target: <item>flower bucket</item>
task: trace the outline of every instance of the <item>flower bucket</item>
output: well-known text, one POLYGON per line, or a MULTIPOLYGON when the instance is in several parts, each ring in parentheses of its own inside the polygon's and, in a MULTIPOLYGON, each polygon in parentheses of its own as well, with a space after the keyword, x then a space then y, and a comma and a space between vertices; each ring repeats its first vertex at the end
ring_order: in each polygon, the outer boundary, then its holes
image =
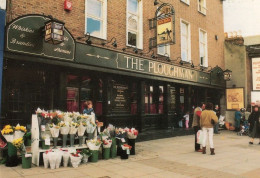
POLYGON ((78 157, 77 157, 70 155, 70 157, 71 163, 73 168, 77 168, 79 165, 81 161, 82 157, 81 155, 78 157))
POLYGON ((53 148, 56 149, 57 147, 58 137, 55 137, 53 138, 54 146, 53 148))
POLYGON ((79 146, 82 146, 83 140, 83 136, 79 136, 78 139, 79 137, 79 146))
POLYGON ((70 147, 74 147, 75 135, 76 134, 70 134, 70 147))
POLYGON ((90 158, 90 161, 93 162, 97 162, 98 160, 99 150, 90 150, 90 151, 92 154, 90 158))
POLYGON ((87 133, 88 139, 89 140, 93 139, 94 137, 94 133, 87 133))
POLYGON ((65 147, 68 147, 66 146, 67 144, 67 135, 62 135, 62 139, 63 143, 62 145, 63 149, 65 147))
POLYGON ((67 167, 69 162, 70 154, 69 152, 64 152, 62 158, 63 156, 63 166, 66 167, 67 167))
POLYGON ((27 138, 25 144, 25 146, 31 146, 31 139, 27 138))
POLYGON ((25 157, 25 154, 22 154, 22 167, 23 169, 27 169, 31 168, 32 157, 25 157))
POLYGON ((45 140, 43 140, 42 143, 42 149, 49 149, 50 147, 50 145, 45 145, 45 140))
POLYGON ((127 150, 121 150, 121 156, 120 154, 121 159, 128 159, 128 157, 127 150))
POLYGON ((110 148, 104 148, 103 151, 103 159, 107 160, 108 159, 110 158, 110 148))
POLYGON ((17 149, 16 148, 12 143, 8 142, 7 141, 8 151, 8 155, 9 157, 16 156, 17 156, 17 149))
POLYGON ((116 142, 116 138, 111 138, 112 140, 112 144, 110 150, 110 154, 111 158, 116 158, 117 154, 116 142))
POLYGON ((121 141, 121 139, 116 139, 117 147, 117 156, 121 156, 122 149, 121 145, 123 144, 121 141))
POLYGON ((133 147, 131 148, 130 152, 130 155, 135 155, 135 143, 136 139, 128 139, 128 144, 133 147))

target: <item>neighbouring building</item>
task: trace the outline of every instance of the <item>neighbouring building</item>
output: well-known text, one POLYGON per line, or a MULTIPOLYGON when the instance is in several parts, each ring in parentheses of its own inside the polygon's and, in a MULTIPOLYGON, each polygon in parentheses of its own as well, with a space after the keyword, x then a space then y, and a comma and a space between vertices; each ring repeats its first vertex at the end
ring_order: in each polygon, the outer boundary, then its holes
POLYGON ((166 0, 162 1, 142 0, 84 0, 70 1, 66 0, 52 1, 37 1, 7 0, 7 8, 3 79, 2 104, 2 116, 1 123, 16 123, 29 124, 32 115, 38 107, 48 110, 57 109, 64 111, 77 111, 82 112, 84 100, 93 100, 98 120, 121 126, 135 127, 142 131, 154 128, 166 128, 178 122, 178 116, 187 111, 192 112, 194 107, 203 101, 210 101, 221 106, 221 113, 225 113, 225 93, 226 83, 223 78, 223 70, 225 69, 224 48, 223 5, 221 0, 166 0), (58 44, 51 44, 51 37, 64 41, 58 44), (60 25, 52 26, 48 25, 49 21, 56 22, 60 25), (62 27, 63 21, 65 25, 64 32, 62 27), (49 36, 52 31, 55 36, 49 36), (50 27, 57 28, 50 31, 50 27))

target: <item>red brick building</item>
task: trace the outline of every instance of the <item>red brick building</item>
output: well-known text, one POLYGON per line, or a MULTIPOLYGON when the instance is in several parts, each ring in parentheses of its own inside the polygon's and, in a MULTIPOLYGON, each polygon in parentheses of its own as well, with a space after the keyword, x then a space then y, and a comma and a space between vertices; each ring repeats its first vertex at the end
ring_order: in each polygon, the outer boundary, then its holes
POLYGON ((57 109, 81 112, 85 100, 93 100, 96 113, 99 119, 109 123, 126 126, 134 126, 140 129, 148 129, 154 127, 168 127, 177 122, 176 112, 180 116, 187 111, 191 111, 201 101, 211 101, 215 104, 224 105, 223 99, 225 83, 218 75, 224 68, 224 47, 223 6, 221 0, 166 0, 162 2, 149 0, 70 0, 73 8, 69 11, 64 9, 64 1, 37 1, 7 0, 7 15, 6 48, 4 65, 3 98, 3 109, 2 114, 8 121, 29 123, 31 114, 38 106, 47 109, 57 109), (65 41, 57 45, 44 43, 44 33, 39 32, 44 26, 44 22, 51 19, 49 15, 65 23, 65 41), (157 35, 156 20, 169 16, 171 17, 173 27, 170 32, 173 43, 169 45, 157 47, 154 39, 157 35), (58 52, 64 56, 57 56, 58 52), (70 50, 66 50, 66 45, 70 50))

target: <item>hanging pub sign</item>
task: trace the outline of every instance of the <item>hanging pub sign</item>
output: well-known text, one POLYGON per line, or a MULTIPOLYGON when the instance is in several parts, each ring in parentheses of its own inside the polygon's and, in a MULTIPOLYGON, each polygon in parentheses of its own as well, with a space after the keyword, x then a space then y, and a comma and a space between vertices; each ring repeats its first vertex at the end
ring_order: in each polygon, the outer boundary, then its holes
POLYGON ((47 42, 53 44, 58 44, 63 42, 64 40, 64 23, 60 21, 56 21, 52 19, 48 21, 45 24, 45 42, 47 42))
POLYGON ((173 42, 173 28, 172 17, 165 17, 167 18, 158 19, 157 22, 157 45, 159 45, 171 43, 173 42))

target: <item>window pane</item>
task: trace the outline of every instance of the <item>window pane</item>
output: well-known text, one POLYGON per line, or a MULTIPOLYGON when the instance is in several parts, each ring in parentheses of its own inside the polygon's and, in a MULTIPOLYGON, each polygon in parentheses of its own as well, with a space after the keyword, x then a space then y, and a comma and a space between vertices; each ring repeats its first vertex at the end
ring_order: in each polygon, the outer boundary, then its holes
POLYGON ((128 32, 128 44, 134 46, 136 46, 136 34, 131 32, 128 32))
POLYGON ((132 15, 128 17, 128 28, 132 30, 137 30, 137 16, 132 15))
POLYGON ((164 55, 166 53, 165 46, 163 45, 159 46, 158 47, 158 54, 164 55))
POLYGON ((128 10, 133 13, 137 14, 138 12, 138 1, 136 0, 128 0, 128 10))
POLYGON ((181 33, 185 35, 187 34, 187 24, 183 23, 181 23, 181 33))
POLYGON ((102 26, 101 28, 102 24, 101 21, 93 19, 88 17, 87 20, 87 32, 89 32, 91 36, 92 35, 97 36, 101 36, 102 32, 101 34, 102 26))
POLYGON ((102 16, 102 3, 100 1, 94 0, 88 0, 87 3, 87 12, 89 15, 93 15, 93 16, 101 18, 102 16))
POLYGON ((182 51, 181 56, 181 57, 183 61, 187 61, 187 52, 186 51, 182 51))

